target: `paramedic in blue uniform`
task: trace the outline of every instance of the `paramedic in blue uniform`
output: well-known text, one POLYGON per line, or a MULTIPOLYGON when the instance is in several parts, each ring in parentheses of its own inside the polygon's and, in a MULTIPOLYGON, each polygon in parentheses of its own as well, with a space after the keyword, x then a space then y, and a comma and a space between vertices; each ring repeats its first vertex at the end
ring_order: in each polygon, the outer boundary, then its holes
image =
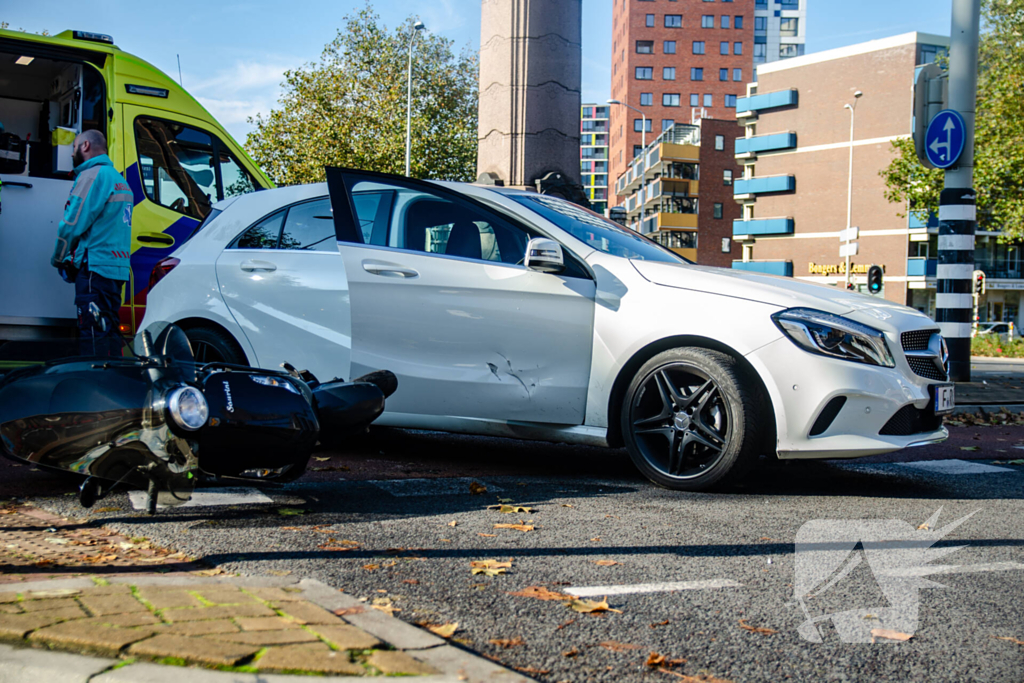
POLYGON ((73 144, 74 182, 59 228, 52 262, 67 282, 74 282, 79 335, 79 350, 82 355, 97 356, 121 356, 122 341, 119 332, 119 311, 124 283, 129 280, 133 194, 125 180, 115 169, 107 153, 106 138, 98 130, 87 130, 77 136, 73 144))

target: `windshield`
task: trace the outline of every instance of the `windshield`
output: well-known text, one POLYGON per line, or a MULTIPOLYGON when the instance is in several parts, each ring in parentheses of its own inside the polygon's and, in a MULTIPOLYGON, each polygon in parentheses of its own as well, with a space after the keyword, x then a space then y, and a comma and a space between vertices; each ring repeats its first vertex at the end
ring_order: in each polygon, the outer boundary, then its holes
POLYGON ((691 263, 688 260, 635 232, 609 220, 594 212, 562 199, 544 195, 523 193, 505 195, 539 214, 573 236, 599 251, 612 255, 632 259, 677 263, 691 263))

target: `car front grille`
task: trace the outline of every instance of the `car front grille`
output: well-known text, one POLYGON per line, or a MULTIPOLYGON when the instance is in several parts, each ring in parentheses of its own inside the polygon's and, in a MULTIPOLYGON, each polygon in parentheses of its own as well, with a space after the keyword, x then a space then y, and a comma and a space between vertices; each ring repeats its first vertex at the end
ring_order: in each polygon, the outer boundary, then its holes
POLYGON ((923 351, 928 349, 928 345, 932 334, 938 330, 916 330, 902 333, 901 338, 902 346, 904 351, 923 351))
POLYGON ((908 357, 907 359, 910 366, 914 373, 920 376, 937 381, 947 381, 947 374, 939 369, 930 358, 908 357))
POLYGON ((908 436, 919 433, 936 431, 942 426, 942 418, 938 416, 930 409, 918 409, 908 404, 895 413, 878 433, 884 436, 908 436))
POLYGON ((916 375, 937 381, 948 381, 948 376, 946 372, 938 367, 931 357, 926 357, 910 355, 910 352, 928 351, 931 338, 933 334, 937 333, 937 330, 916 330, 901 333, 901 343, 911 369, 916 375))

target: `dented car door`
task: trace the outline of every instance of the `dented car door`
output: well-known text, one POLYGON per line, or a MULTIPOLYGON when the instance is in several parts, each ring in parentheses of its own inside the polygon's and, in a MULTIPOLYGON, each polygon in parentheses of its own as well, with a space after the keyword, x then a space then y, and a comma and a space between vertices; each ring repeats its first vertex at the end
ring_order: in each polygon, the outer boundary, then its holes
POLYGON ((520 265, 528 239, 536 232, 438 184, 329 169, 328 178, 337 233, 350 291, 353 375, 387 367, 398 376, 400 389, 388 403, 387 412, 576 425, 584 422, 593 338, 595 283, 582 267, 559 275, 537 272, 520 265))

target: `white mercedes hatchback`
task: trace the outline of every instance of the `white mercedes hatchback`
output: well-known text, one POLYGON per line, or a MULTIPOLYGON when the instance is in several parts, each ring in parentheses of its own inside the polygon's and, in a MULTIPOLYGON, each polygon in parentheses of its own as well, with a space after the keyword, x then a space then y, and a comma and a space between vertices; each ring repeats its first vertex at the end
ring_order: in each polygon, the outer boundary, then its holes
POLYGON ((639 235, 562 199, 504 188, 421 181, 369 172, 328 169, 328 183, 257 192, 221 202, 194 236, 154 270, 144 324, 169 321, 185 329, 199 358, 271 367, 287 362, 323 377, 353 377, 382 368, 396 373, 400 384, 377 425, 626 447, 638 468, 655 483, 674 489, 701 490, 738 479, 762 453, 787 458, 846 458, 878 454, 946 439, 941 416, 953 408, 953 386, 947 379, 945 346, 936 323, 916 310, 884 300, 790 279, 695 265, 639 235))

